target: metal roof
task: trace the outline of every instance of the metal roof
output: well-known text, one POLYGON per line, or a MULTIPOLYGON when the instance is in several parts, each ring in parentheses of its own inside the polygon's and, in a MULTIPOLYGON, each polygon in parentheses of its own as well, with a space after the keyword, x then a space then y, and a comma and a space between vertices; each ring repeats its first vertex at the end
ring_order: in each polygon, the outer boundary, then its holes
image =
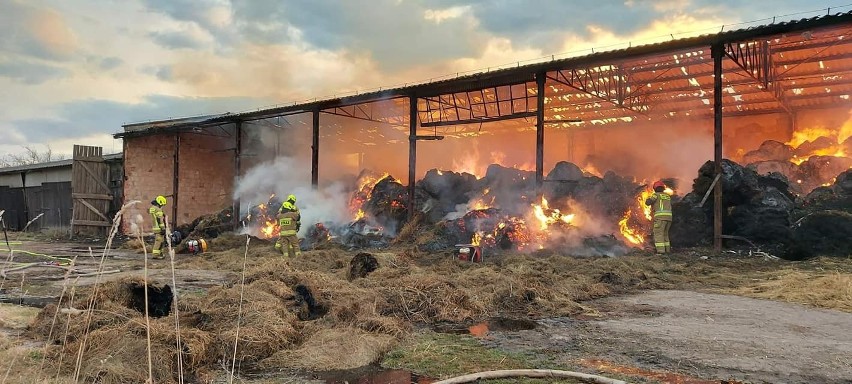
MULTIPOLYGON (((44 169, 54 168, 67 166, 71 166, 73 162, 72 158, 71 159, 58 160, 47 162, 23 165, 10 167, 0 168, 0 174, 18 173, 22 172, 43 170, 44 169)), ((117 153, 115 154, 110 154, 102 155, 105 161, 119 160, 123 158, 123 153, 117 153)))
MULTIPOLYGON (((241 121, 250 121, 315 111, 339 110, 348 106, 383 103, 381 121, 399 126, 400 131, 407 130, 408 97, 417 97, 420 122, 463 121, 459 108, 430 109, 430 103, 466 106, 469 115, 477 102, 486 113, 490 109, 500 109, 501 103, 518 98, 511 91, 520 85, 523 93, 535 93, 534 81, 537 73, 546 73, 548 91, 545 115, 547 120, 580 119, 583 127, 630 121, 651 116, 676 117, 700 115, 711 112, 713 73, 710 46, 725 45, 730 60, 723 60, 724 101, 725 115, 775 113, 791 109, 816 107, 848 100, 852 90, 852 11, 705 35, 484 72, 438 81, 394 88, 344 97, 333 98, 251 111, 124 125, 124 132, 113 135, 117 138, 187 130, 196 127, 213 126, 241 121), (628 85, 626 90, 635 100, 635 108, 625 108, 623 97, 615 104, 609 94, 617 91, 608 88, 604 91, 600 87, 626 78, 623 72, 629 75, 632 88, 628 85), (754 52, 764 43, 771 51, 763 78, 757 73, 754 52), (737 51, 743 51, 741 60, 732 60, 737 51), (467 101, 459 100, 459 95, 467 92, 467 101)), ((530 123, 510 124, 508 120, 504 129, 530 129, 530 123)))

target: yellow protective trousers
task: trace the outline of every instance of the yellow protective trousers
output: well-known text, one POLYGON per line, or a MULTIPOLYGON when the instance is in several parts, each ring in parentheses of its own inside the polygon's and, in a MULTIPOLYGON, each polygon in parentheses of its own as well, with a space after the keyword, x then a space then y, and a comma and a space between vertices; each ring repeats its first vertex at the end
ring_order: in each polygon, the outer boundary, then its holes
POLYGON ((669 232, 672 222, 670 215, 669 217, 655 217, 653 223, 653 236, 655 248, 658 254, 663 254, 671 252, 671 246, 669 236, 669 232))

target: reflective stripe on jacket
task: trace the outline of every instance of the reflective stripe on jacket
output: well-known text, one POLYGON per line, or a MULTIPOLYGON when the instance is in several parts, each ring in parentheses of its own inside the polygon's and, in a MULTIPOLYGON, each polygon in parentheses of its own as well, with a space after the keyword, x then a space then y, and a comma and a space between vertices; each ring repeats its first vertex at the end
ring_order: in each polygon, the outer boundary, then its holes
POLYGON ((161 208, 156 206, 151 206, 149 209, 149 213, 152 217, 153 221, 153 233, 157 233, 161 232, 163 226, 165 226, 163 221, 164 217, 164 214, 161 208))
POLYGON ((671 196, 663 192, 654 192, 646 201, 646 205, 652 206, 653 211, 653 215, 656 219, 657 217, 664 218, 672 218, 672 213, 671 196))
POLYGON ((300 218, 300 214, 297 212, 285 212, 277 214, 280 232, 278 233, 282 236, 296 235, 298 231, 298 226, 300 218))

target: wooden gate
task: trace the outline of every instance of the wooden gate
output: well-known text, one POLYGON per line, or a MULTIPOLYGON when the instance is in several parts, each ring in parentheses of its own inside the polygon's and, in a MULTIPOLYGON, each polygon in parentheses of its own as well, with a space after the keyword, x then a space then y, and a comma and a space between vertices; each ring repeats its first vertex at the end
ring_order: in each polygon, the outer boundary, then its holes
POLYGON ((109 177, 109 167, 104 161, 101 147, 75 145, 73 150, 72 179, 71 187, 72 193, 72 234, 104 235, 107 228, 112 225, 111 219, 108 215, 110 202, 112 197, 108 183, 109 177))

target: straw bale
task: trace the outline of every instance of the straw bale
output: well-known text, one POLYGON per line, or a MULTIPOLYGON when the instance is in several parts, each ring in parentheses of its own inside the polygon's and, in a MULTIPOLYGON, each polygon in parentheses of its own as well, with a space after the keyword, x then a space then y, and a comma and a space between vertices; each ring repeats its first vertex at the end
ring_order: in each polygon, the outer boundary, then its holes
POLYGON ((360 329, 344 327, 345 328, 323 329, 313 334, 297 349, 279 351, 259 364, 260 368, 270 369, 285 366, 298 369, 317 370, 337 370, 358 368, 372 363, 378 360, 396 344, 396 340, 393 336, 381 334, 373 334, 360 329))

